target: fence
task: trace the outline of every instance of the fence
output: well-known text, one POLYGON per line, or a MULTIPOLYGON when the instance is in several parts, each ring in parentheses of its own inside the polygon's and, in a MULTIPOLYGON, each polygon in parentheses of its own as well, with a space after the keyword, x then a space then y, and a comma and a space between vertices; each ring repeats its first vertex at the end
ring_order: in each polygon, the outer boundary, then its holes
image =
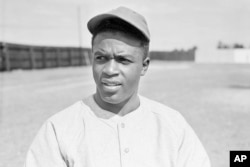
POLYGON ((91 64, 90 60, 91 50, 88 48, 65 47, 51 47, 37 46, 21 45, 6 43, 0 43, 1 50, 0 54, 0 66, 1 64, 0 71, 7 71, 15 69, 32 69, 51 68, 55 67, 76 66, 87 65, 91 64))
MULTIPOLYGON (((37 46, 23 45, 7 43, 0 43, 0 71, 9 71, 15 69, 37 69, 58 67, 75 66, 87 65, 91 64, 91 48, 62 47, 51 47, 37 46)), ((157 60, 180 61, 194 61, 196 48, 185 51, 181 50, 182 51, 161 52, 152 51, 150 54, 152 60, 157 60)))
POLYGON ((185 51, 186 50, 181 50, 167 51, 169 52, 165 51, 161 51, 163 52, 157 51, 151 51, 150 54, 151 60, 159 60, 176 61, 195 61, 195 53, 197 48, 195 47, 194 47, 190 49, 185 51))

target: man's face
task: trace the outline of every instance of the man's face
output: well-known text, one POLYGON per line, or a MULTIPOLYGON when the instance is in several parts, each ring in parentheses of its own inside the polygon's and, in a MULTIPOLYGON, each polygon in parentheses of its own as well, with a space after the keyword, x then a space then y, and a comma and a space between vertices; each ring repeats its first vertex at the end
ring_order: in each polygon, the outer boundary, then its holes
POLYGON ((140 76, 144 75, 147 69, 149 63, 149 59, 143 59, 143 49, 140 45, 140 41, 139 41, 120 32, 102 32, 97 35, 94 40, 92 48, 93 50, 93 75, 97 88, 96 97, 104 103, 115 104, 120 104, 127 100, 136 96, 139 84, 140 76))

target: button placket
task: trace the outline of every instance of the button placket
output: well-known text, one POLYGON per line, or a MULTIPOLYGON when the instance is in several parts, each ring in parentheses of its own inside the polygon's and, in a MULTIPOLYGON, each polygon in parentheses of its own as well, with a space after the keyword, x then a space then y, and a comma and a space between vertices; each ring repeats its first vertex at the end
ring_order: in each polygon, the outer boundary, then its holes
POLYGON ((121 124, 120 122, 121 131, 121 135, 123 142, 122 143, 122 147, 120 148, 123 148, 123 153, 128 154, 130 150, 126 139, 127 135, 126 134, 126 128, 125 130, 126 125, 123 121, 121 124))
POLYGON ((129 154, 130 150, 128 143, 127 136, 128 136, 127 133, 127 124, 125 122, 122 122, 118 123, 119 138, 120 142, 119 141, 120 145, 120 153, 122 166, 127 166, 125 165, 127 162, 127 155, 129 154))

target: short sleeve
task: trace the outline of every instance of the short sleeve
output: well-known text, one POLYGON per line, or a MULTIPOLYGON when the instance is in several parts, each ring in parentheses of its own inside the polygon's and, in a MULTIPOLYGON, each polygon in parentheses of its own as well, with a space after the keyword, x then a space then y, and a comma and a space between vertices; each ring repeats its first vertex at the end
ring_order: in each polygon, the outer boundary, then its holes
POLYGON ((211 166, 210 161, 206 152, 203 146, 195 133, 191 127, 187 124, 186 125, 184 129, 185 129, 183 135, 182 141, 179 148, 178 152, 177 167, 209 167, 211 166))
POLYGON ((29 148, 24 166, 25 167, 65 167, 67 166, 65 162, 61 153, 57 139, 55 128, 51 122, 47 121, 41 128, 38 133, 33 142, 31 145, 30 150, 29 148))

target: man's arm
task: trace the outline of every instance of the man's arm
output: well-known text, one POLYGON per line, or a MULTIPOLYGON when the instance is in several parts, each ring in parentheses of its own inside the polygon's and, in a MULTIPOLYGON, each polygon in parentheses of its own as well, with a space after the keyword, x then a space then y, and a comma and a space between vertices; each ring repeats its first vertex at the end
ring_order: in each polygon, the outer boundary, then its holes
POLYGON ((65 162, 61 153, 56 134, 55 129, 52 123, 48 121, 41 127, 41 128, 38 133, 33 142, 27 154, 26 160, 24 166, 25 167, 65 167, 67 166, 65 162))

